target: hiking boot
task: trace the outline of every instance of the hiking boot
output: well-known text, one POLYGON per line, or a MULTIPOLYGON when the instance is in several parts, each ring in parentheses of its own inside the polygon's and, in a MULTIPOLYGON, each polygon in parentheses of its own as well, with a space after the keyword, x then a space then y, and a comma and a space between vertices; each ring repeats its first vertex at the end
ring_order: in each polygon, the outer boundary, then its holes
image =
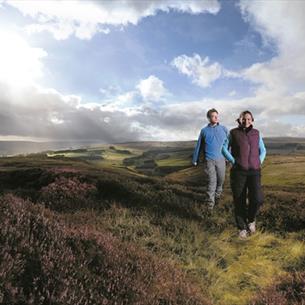
POLYGON ((250 223, 248 224, 250 225, 248 225, 250 233, 255 233, 256 229, 256 225, 255 221, 250 223))
POLYGON ((242 239, 246 239, 248 236, 248 231, 245 229, 244 229, 240 231, 239 234, 239 238, 242 239))

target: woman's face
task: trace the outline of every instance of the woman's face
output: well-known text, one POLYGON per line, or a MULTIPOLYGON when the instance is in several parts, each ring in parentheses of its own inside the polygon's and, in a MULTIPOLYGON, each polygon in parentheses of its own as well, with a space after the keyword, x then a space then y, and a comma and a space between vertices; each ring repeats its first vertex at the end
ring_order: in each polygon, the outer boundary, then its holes
POLYGON ((248 127, 251 125, 252 125, 253 122, 252 117, 251 115, 247 113, 248 114, 243 115, 241 119, 242 125, 247 128, 248 127))

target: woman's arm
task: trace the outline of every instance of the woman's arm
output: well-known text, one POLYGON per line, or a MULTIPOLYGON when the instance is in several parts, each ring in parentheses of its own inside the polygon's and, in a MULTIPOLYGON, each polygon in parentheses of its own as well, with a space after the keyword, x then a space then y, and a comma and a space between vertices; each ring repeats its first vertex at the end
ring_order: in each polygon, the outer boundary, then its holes
POLYGON ((225 158, 231 163, 233 164, 235 163, 235 159, 230 152, 229 149, 231 146, 231 135, 229 134, 227 138, 226 138, 222 147, 222 153, 225 158))
POLYGON ((259 140, 259 153, 260 163, 262 164, 264 161, 266 154, 266 149, 262 138, 260 135, 259 140))

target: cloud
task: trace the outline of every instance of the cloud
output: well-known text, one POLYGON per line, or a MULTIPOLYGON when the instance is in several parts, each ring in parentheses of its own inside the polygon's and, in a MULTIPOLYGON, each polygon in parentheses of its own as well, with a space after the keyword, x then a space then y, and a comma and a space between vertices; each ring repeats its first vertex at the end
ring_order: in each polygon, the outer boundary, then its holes
POLYGON ((230 71, 225 69, 217 62, 211 63, 208 56, 201 58, 201 56, 197 54, 193 54, 192 58, 186 55, 181 55, 174 58, 171 62, 171 66, 177 68, 179 72, 191 78, 192 82, 197 85, 203 88, 210 87, 213 82, 222 77, 241 77, 239 72, 230 71))
POLYGON ((168 95, 168 91, 165 89, 163 81, 153 75, 150 75, 149 77, 140 81, 136 87, 139 91, 144 101, 152 102, 156 101, 160 101, 162 99, 167 95, 168 95))
POLYGON ((142 140, 188 140, 196 138, 201 127, 206 124, 206 111, 213 106, 219 111, 221 122, 230 128, 235 126, 235 120, 239 113, 247 108, 253 111, 255 118, 255 126, 261 130, 264 136, 279 135, 300 136, 304 135, 305 126, 281 121, 280 116, 290 114, 294 112, 305 116, 305 93, 301 93, 291 96, 281 97, 281 102, 288 106, 281 108, 277 106, 279 96, 267 94, 250 98, 236 99, 232 98, 220 100, 211 99, 201 99, 192 101, 168 104, 164 103, 157 108, 152 104, 147 103, 122 107, 120 104, 115 104, 110 108, 97 103, 91 103, 76 95, 65 95, 54 89, 48 89, 35 86, 29 86, 12 94, 14 87, 5 83, 0 82, 0 105, 2 110, 0 116, 1 123, 0 128, 0 136, 11 137, 57 140, 88 140, 105 142, 109 143, 142 140))
POLYGON ((256 63, 243 71, 243 76, 247 79, 262 85, 259 90, 267 90, 279 92, 285 94, 298 91, 304 89, 305 81, 305 60, 304 56, 305 48, 305 21, 304 17, 305 5, 305 1, 295 1, 292 3, 289 1, 281 1, 277 2, 271 1, 241 1, 240 6, 244 19, 252 25, 261 35, 266 43, 275 45, 277 55, 269 61, 260 63, 256 63))
POLYGON ((31 33, 44 31, 48 31, 53 35, 55 39, 62 40, 74 35, 80 39, 91 39, 96 33, 101 32, 106 34, 110 31, 109 26, 117 26, 121 27, 130 24, 136 25, 143 18, 154 15, 159 11, 167 12, 173 10, 180 12, 192 14, 206 13, 217 14, 220 9, 220 5, 217 0, 207 0, 203 1, 191 0, 187 1, 165 0, 144 1, 132 0, 100 1, 75 1, 71 0, 67 1, 35 1, 37 0, 22 1, 6 0, 5 3, 14 7, 20 11, 25 16, 30 16, 36 22, 26 26, 26 30, 31 33))
POLYGON ((64 95, 53 89, 47 89, 36 86, 24 88, 13 95, 7 94, 15 88, 0 81, 1 120, 0 133, 1 136, 13 136, 39 138, 54 140, 99 140, 102 142, 117 142, 140 139, 146 133, 131 129, 131 120, 126 113, 117 109, 111 112, 106 110, 102 110, 101 107, 89 107, 84 103, 80 97, 64 95))
MULTIPOLYGON (((209 57, 201 58, 197 53, 191 57, 184 55, 176 57, 170 64, 175 67, 182 73, 192 79, 192 82, 204 88, 211 86, 215 80, 226 77, 241 78, 251 82, 257 85, 254 98, 252 97, 245 100, 245 104, 246 108, 256 106, 265 110, 261 112, 264 117, 275 115, 280 119, 280 117, 288 114, 293 115, 299 113, 304 115, 305 103, 304 97, 305 79, 305 42, 303 38, 305 37, 305 19, 303 18, 305 9, 305 1, 299 1, 294 2, 284 1, 276 2, 274 1, 242 1, 238 4, 244 20, 250 24, 252 28, 260 34, 264 43, 273 47, 276 55, 270 60, 263 62, 257 62, 246 68, 236 71, 228 71, 217 62, 210 62, 209 57)), ((230 97, 235 96, 236 92, 233 93, 229 94, 230 97)), ((300 133, 301 129, 295 132, 300 133)))
MULTIPOLYGON (((293 114, 305 119, 305 81, 304 44, 305 26, 300 12, 305 11, 303 2, 295 2, 293 6, 283 0, 270 7, 270 1, 249 1, 240 3, 245 20, 264 37, 265 43, 276 44, 277 55, 269 61, 256 63, 245 69, 238 71, 228 71, 219 63, 210 61, 208 57, 201 58, 197 53, 191 57, 184 55, 176 57, 171 64, 195 83, 202 87, 210 86, 215 80, 225 77, 241 77, 259 84, 258 89, 253 97, 236 98, 238 92, 231 91, 227 99, 201 99, 176 103, 165 103, 169 93, 163 81, 154 75, 139 80, 130 91, 123 91, 117 86, 100 89, 102 96, 100 103, 83 100, 81 96, 64 94, 55 89, 40 87, 33 82, 43 74, 43 58, 48 55, 43 49, 32 47, 16 35, 0 35, 2 44, 0 51, 0 62, 7 72, 0 71, 0 99, 1 115, 0 136, 11 137, 59 140, 99 140, 107 143, 143 140, 185 140, 194 139, 198 136, 199 130, 206 122, 205 114, 209 108, 214 107, 220 112, 221 122, 229 127, 235 127, 235 119, 242 110, 249 109, 255 114, 255 126, 261 130, 264 136, 305 136, 305 124, 293 122, 293 114), (29 79, 34 80, 19 87, 16 81, 22 74, 24 80, 29 79), (25 57, 18 62, 20 55, 25 57), (12 77, 7 79, 10 72, 12 77), (8 38, 14 38, 10 42, 8 38)), ((43 14, 38 14, 33 17, 43 23, 49 19, 43 14)), ((69 35, 76 35, 74 27, 69 35)), ((139 1, 145 8, 148 3, 139 1)))
MULTIPOLYGON (((304 124, 297 123, 287 123, 287 116, 293 122, 295 114, 305 119, 305 59, 303 55, 305 51, 305 44, 304 40, 305 32, 305 20, 303 16, 305 9, 305 1, 300 1, 292 2, 286 1, 275 2, 273 1, 240 1, 239 6, 245 21, 250 23, 253 29, 260 33, 264 44, 268 44, 273 47, 276 54, 271 60, 256 63, 242 70, 235 72, 236 77, 241 77, 258 85, 254 96, 244 100, 245 108, 249 108, 256 109, 258 119, 256 122, 265 134, 271 136, 279 135, 294 136, 305 136, 305 131, 304 124)), ((239 104, 236 100, 235 104, 239 104)))
MULTIPOLYGON (((119 88, 115 86, 111 86, 107 88, 100 88, 100 92, 101 92, 103 96, 102 107, 110 111, 114 111, 117 109, 124 109, 127 115, 129 115, 138 109, 138 107, 152 106, 153 107, 158 106, 165 102, 167 97, 168 97, 172 94, 165 88, 163 81, 154 75, 150 75, 150 76, 144 79, 139 80, 134 89, 124 92, 119 88)), ((99 106, 100 104, 95 103, 94 106, 99 106)))

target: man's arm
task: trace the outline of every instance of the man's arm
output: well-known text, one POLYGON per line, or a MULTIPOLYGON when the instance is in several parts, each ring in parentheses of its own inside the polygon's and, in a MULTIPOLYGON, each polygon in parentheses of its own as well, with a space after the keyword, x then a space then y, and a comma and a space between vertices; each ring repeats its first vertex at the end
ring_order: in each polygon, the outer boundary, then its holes
POLYGON ((260 135, 259 140, 259 153, 260 163, 262 164, 264 161, 266 154, 266 149, 262 138, 260 135))
POLYGON ((204 140, 202 133, 202 129, 199 134, 199 136, 195 147, 194 154, 193 152, 192 164, 196 166, 198 163, 199 159, 199 155, 202 148, 202 144, 204 140))
POLYGON ((231 137, 230 133, 229 133, 227 138, 226 138, 222 147, 222 153, 225 158, 231 163, 233 164, 235 163, 235 159, 230 152, 229 149, 231 146, 231 137))

